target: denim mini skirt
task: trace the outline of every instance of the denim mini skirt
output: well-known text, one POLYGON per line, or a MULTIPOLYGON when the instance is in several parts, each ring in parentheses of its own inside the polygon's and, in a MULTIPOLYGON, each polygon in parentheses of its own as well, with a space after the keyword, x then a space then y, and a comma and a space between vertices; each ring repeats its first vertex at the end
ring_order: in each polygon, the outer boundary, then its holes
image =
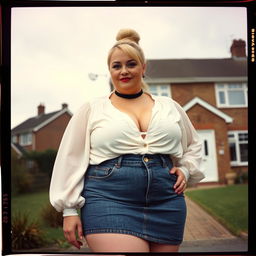
POLYGON ((186 205, 183 193, 179 195, 175 193, 173 187, 177 179, 176 174, 170 174, 169 171, 172 167, 172 163, 169 155, 140 155, 126 154, 110 160, 105 161, 98 165, 89 165, 85 176, 84 187, 82 195, 85 199, 85 203, 81 210, 81 218, 85 235, 99 233, 116 233, 133 235, 148 241, 164 244, 178 245, 182 242, 183 238, 186 215, 186 205))

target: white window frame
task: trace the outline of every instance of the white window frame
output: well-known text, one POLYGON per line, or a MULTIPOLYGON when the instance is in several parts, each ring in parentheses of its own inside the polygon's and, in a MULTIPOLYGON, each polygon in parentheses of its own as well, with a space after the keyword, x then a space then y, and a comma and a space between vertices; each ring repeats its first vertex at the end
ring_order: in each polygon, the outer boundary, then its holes
MULTIPOLYGON (((246 130, 237 130, 235 131, 228 131, 228 135, 230 134, 234 135, 235 148, 236 152, 236 161, 231 161, 231 166, 248 166, 248 161, 246 162, 242 162, 241 159, 240 149, 239 145, 242 144, 247 144, 248 146, 248 138, 247 141, 239 141, 239 134, 244 134, 246 133, 248 137, 248 131, 246 130)), ((230 140, 228 137, 228 142, 230 142, 230 140)))
POLYGON ((248 96, 247 98, 248 92, 247 94, 248 90, 247 83, 243 82, 236 82, 232 83, 216 83, 215 86, 215 92, 217 104, 217 107, 222 108, 244 108, 248 107, 248 96), (245 100, 245 104, 241 104, 233 105, 229 104, 228 99, 228 92, 230 91, 242 91, 244 92, 245 100), (225 103, 221 103, 220 101, 219 92, 223 92, 224 94, 225 103), (241 88, 229 88, 230 85, 240 85, 243 87, 241 88), (219 88, 220 85, 224 87, 223 88, 219 88))
POLYGON ((18 142, 18 138, 17 135, 13 135, 12 137, 12 141, 13 143, 17 143, 18 142))
POLYGON ((22 133, 24 134, 20 134, 19 139, 19 143, 21 146, 25 146, 33 144, 32 143, 32 134, 30 133, 22 133))
POLYGON ((147 84, 149 85, 149 89, 150 93, 151 93, 154 95, 156 95, 151 92, 150 87, 154 87, 156 88, 156 92, 157 96, 162 96, 163 91, 165 94, 166 93, 168 94, 163 96, 167 97, 171 97, 171 85, 169 84, 163 83, 165 84, 158 83, 160 84, 147 84), (162 87, 160 86, 163 86, 167 89, 163 90, 162 91, 162 87))

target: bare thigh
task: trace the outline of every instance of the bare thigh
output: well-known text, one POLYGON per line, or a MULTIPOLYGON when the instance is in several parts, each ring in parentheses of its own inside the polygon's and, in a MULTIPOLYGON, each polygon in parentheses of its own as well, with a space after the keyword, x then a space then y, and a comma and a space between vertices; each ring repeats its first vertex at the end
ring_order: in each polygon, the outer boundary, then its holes
POLYGON ((88 245, 92 252, 150 252, 150 248, 148 242, 138 237, 131 235, 124 234, 110 233, 101 233, 99 234, 92 234, 86 235, 86 240, 88 245))
POLYGON ((150 245, 150 252, 178 252, 179 248, 179 245, 174 245, 164 244, 160 244, 151 242, 150 245))

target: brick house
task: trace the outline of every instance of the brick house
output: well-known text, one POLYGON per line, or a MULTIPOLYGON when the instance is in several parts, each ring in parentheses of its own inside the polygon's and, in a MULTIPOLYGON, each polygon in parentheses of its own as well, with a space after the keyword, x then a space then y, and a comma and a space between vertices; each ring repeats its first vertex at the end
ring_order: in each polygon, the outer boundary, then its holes
POLYGON ((26 120, 12 129, 11 133, 12 139, 12 150, 14 150, 18 156, 18 157, 23 155, 25 151, 44 151, 48 149, 58 149, 60 143, 64 132, 67 125, 72 116, 67 104, 63 103, 60 110, 49 113, 45 113, 45 106, 41 104, 37 107, 37 116, 32 117, 26 120))
POLYGON ((219 59, 158 59, 147 60, 146 80, 149 85, 151 93, 157 95, 162 95, 171 97, 183 106, 202 139, 204 143, 204 159, 203 163, 206 171, 206 178, 201 182, 222 183, 226 183, 225 175, 228 171, 232 170, 239 174, 248 172, 248 120, 247 113, 248 109, 247 96, 247 60, 245 50, 245 41, 241 40, 234 40, 230 49, 231 53, 231 58, 219 59))

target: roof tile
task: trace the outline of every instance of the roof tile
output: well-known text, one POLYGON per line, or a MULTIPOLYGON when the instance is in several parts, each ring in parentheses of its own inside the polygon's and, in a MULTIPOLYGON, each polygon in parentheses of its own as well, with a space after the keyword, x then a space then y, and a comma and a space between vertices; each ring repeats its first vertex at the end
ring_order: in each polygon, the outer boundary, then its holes
POLYGON ((11 133, 14 134, 15 134, 19 133, 33 130, 33 129, 53 116, 57 113, 63 110, 59 110, 59 111, 52 112, 47 114, 41 114, 41 115, 30 118, 20 124, 12 129, 11 133))
POLYGON ((230 58, 228 59, 155 59, 147 60, 147 65, 146 76, 150 78, 173 78, 196 77, 236 77, 247 76, 247 58, 230 58))

